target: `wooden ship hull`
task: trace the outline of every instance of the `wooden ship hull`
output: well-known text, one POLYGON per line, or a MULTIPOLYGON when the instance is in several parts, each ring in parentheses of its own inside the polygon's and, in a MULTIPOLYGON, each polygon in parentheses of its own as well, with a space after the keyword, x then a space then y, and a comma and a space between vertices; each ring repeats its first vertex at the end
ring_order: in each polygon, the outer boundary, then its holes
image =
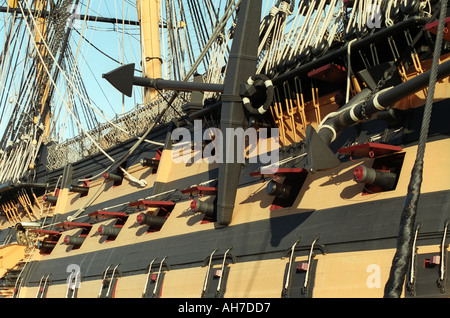
MULTIPOLYGON (((37 163, 34 184, 2 185, 3 230, 0 239, 7 243, 17 232, 17 242, 3 246, 2 293, 4 297, 35 298, 312 298, 447 297, 447 237, 450 197, 450 141, 448 137, 450 112, 449 57, 445 37, 438 68, 433 65, 432 45, 437 37, 430 25, 439 18, 411 17, 359 39, 299 64, 287 62, 268 73, 274 88, 270 109, 260 118, 248 113, 242 101, 242 86, 254 72, 260 19, 248 13, 259 1, 242 1, 236 33, 220 102, 194 110, 187 108, 187 120, 179 119, 152 129, 146 137, 165 146, 140 143, 126 159, 114 171, 104 172, 110 161, 100 153, 48 172, 42 162, 37 163), (255 128, 271 127, 280 130, 278 147, 279 161, 275 169, 262 169, 268 166, 256 160, 248 144, 245 163, 175 161, 176 143, 171 139, 175 128, 188 128, 193 138, 197 132, 191 122, 197 119, 217 127, 245 128, 251 116, 255 128), (403 48, 406 29, 414 36, 420 33, 421 54, 408 50, 405 59, 393 60, 389 44, 391 40, 403 48), (425 148, 421 135, 432 73, 438 73, 431 102, 433 108, 425 148), (371 68, 364 64, 364 56, 373 53, 373 43, 378 47, 377 61, 371 68), (423 150, 421 182, 415 181, 418 157, 423 150), (380 85, 379 80, 393 64, 393 75, 380 85), (348 51, 352 53, 352 76, 347 76, 348 51), (351 80, 349 101, 345 100, 346 79, 351 80), (410 253, 405 258, 402 253, 406 245, 410 253), (420 194, 420 200, 412 202, 415 194, 420 194), (398 270, 398 259, 404 268, 398 270)), ((129 153, 137 139, 131 139, 108 149, 107 153, 118 162, 129 153)), ((208 142, 185 153, 185 159, 201 158, 208 142)), ((264 99, 264 85, 257 87, 264 99)), ((259 147, 267 143, 268 139, 259 141, 259 147)))
MULTIPOLYGON (((291 297, 335 297, 338 289, 340 297, 382 297, 396 248, 398 227, 416 147, 412 146, 399 152, 405 157, 396 190, 377 194, 363 194, 364 186, 353 182, 353 170, 360 164, 372 165, 374 159, 350 161, 336 169, 307 177, 293 205, 287 208, 271 210, 273 198, 267 195, 265 189, 266 184, 247 177, 238 188, 233 222, 227 227, 221 227, 213 222, 204 222, 204 214, 191 211, 191 200, 186 198, 176 202, 161 230, 149 232, 149 225, 140 225, 136 218, 143 212, 128 213, 117 237, 111 240, 99 234, 99 227, 117 225, 118 219, 114 218, 89 225, 80 223, 50 239, 56 243, 51 253, 36 254, 28 265, 30 273, 24 271, 20 297, 35 297, 44 285, 41 279, 50 274, 45 297, 64 297, 69 292, 67 281, 74 263, 81 269, 81 286, 76 289, 77 297, 96 297, 107 290, 104 276, 113 281, 108 297, 140 297, 147 292, 148 296, 185 298, 208 296, 216 297, 218 281, 222 278, 222 285, 219 292, 225 297, 278 298, 287 295, 291 297), (86 237, 79 249, 64 242, 66 236, 80 236, 83 232, 86 237)), ((436 283, 439 277, 439 266, 426 263, 442 253, 442 243, 446 221, 446 203, 449 199, 448 184, 433 182, 442 175, 433 168, 443 166, 449 155, 448 141, 439 139, 429 143, 429 156, 424 169, 430 177, 423 185, 417 221, 422 224, 417 238, 416 271, 414 275, 416 296, 445 296, 436 283)), ((108 192, 95 202, 99 207, 129 200, 138 202, 154 216, 164 209, 163 201, 154 204, 163 207, 150 207, 154 201, 137 201, 145 196, 136 192, 133 186, 124 181, 123 185, 113 189, 112 184, 93 184, 90 189, 93 193, 98 188, 109 187, 108 192)), ((177 188, 202 181, 211 176, 211 170, 204 166, 192 166, 193 174, 188 178, 171 178, 187 167, 158 167, 158 176, 166 169, 165 183, 177 188)), ((62 189, 55 210, 74 201, 81 206, 88 199, 62 189)), ((132 173, 138 176, 146 173, 149 169, 137 166, 132 173)), ((147 179, 150 185, 157 182, 157 175, 147 179)), ((204 201, 212 201, 215 195, 205 194, 204 201)), ((410 292, 405 290, 403 296, 410 297, 410 292)))

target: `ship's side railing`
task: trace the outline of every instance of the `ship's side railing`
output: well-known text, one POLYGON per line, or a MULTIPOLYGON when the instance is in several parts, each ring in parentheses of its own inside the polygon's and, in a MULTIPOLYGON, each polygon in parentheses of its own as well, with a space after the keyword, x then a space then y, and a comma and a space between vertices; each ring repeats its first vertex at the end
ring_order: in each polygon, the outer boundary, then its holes
MULTIPOLYGON (((116 118, 113 121, 105 123, 88 133, 103 149, 107 149, 136 136, 142 135, 157 116, 168 98, 164 96, 155 100, 149 104, 139 105, 133 110, 116 118), (119 130, 115 126, 121 127, 124 131, 119 130)), ((56 143, 48 147, 48 153, 46 167, 49 170, 54 170, 92 155, 96 154, 100 151, 87 135, 83 134, 60 143, 56 143)), ((181 98, 177 98, 161 121, 163 123, 168 122, 174 117, 182 112, 181 107, 190 98, 190 94, 186 93, 181 98)), ((167 96, 170 97, 172 93, 167 96)))

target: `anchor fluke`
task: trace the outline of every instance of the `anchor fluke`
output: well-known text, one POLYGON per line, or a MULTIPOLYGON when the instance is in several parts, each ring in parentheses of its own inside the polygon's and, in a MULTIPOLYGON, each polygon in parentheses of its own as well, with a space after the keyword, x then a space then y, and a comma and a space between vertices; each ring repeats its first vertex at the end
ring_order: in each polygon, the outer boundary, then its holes
POLYGON ((329 147, 317 133, 311 125, 308 125, 306 131, 306 142, 307 156, 306 169, 312 172, 323 170, 331 169, 337 167, 340 163, 340 161, 331 150, 329 147))
POLYGON ((134 76, 135 64, 128 64, 119 67, 101 76, 106 79, 109 83, 126 96, 131 97, 132 95, 133 84, 134 76))

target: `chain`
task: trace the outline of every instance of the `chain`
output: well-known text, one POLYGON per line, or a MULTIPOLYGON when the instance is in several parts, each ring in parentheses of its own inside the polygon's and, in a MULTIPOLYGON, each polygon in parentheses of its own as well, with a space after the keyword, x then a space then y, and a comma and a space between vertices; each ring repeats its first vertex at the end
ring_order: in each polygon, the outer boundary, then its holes
POLYGON ((375 97, 376 94, 380 92, 381 89, 385 86, 386 82, 390 80, 394 74, 397 68, 393 66, 387 70, 384 74, 382 78, 378 81, 377 85, 372 91, 364 100, 362 103, 361 111, 361 115, 367 120, 369 120, 368 116, 366 114, 366 107, 368 102, 375 97))

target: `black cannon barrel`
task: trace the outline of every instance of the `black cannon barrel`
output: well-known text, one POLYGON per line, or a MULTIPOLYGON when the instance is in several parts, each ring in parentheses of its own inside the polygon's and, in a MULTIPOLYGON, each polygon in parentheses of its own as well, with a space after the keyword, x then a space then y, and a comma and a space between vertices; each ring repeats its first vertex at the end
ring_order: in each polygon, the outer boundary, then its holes
POLYGON ((64 242, 68 245, 81 246, 85 239, 85 237, 82 237, 70 236, 69 235, 64 238, 64 242))
POLYGON ((395 187, 397 176, 397 174, 391 172, 378 170, 361 165, 353 171, 354 176, 354 180, 359 183, 364 183, 373 185, 377 185, 385 190, 393 190, 395 187))
POLYGON ((106 173, 104 173, 103 177, 108 181, 121 182, 123 178, 124 177, 108 172, 106 173))
POLYGON ((121 229, 122 228, 117 227, 101 225, 98 229, 99 234, 103 236, 110 236, 117 237, 121 229))
POLYGON ((148 215, 144 213, 140 213, 137 217, 137 222, 142 225, 148 225, 154 227, 160 228, 163 226, 167 219, 164 217, 160 216, 156 216, 148 215))
POLYGON ((215 211, 216 210, 213 202, 209 202, 201 201, 196 199, 192 201, 190 206, 192 211, 197 212, 205 213, 206 215, 211 217, 214 215, 215 211))
POLYGON ((145 167, 148 167, 157 168, 159 164, 159 160, 147 158, 144 158, 140 160, 140 164, 145 167))
POLYGON ((56 243, 52 242, 38 241, 37 244, 37 248, 40 250, 52 250, 56 245, 56 243))
POLYGON ((266 191, 268 195, 283 199, 288 199, 291 193, 292 187, 292 186, 279 183, 273 180, 272 180, 267 184, 266 191))
POLYGON ((45 195, 44 194, 43 199, 45 202, 56 203, 58 199, 58 197, 57 196, 45 195))
POLYGON ((89 190, 89 187, 80 186, 76 185, 72 185, 67 189, 71 192, 74 192, 82 194, 88 194, 89 190))

